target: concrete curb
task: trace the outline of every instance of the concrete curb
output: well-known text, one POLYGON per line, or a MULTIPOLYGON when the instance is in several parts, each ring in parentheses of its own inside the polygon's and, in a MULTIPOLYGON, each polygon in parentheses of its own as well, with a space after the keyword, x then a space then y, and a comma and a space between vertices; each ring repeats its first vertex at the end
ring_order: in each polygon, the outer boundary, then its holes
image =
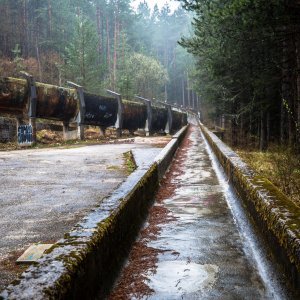
POLYGON ((204 126, 200 123, 200 128, 224 169, 235 189, 246 206, 252 218, 268 244, 273 254, 274 259, 284 272, 292 288, 296 290, 299 289, 300 283, 300 209, 266 178, 259 176, 241 160, 239 156, 204 126))
POLYGON ((153 201, 153 196, 158 187, 159 182, 171 161, 177 148, 184 137, 188 126, 178 132, 151 164, 139 168, 128 177, 126 181, 87 216, 51 248, 47 252, 36 264, 31 266, 16 280, 7 287, 0 295, 0 299, 94 299, 96 295, 100 300, 106 297, 116 277, 144 220, 153 201))
POLYGON ((184 137, 186 133, 189 126, 190 125, 186 125, 179 131, 174 135, 172 139, 162 151, 158 154, 154 160, 157 163, 158 167, 158 175, 160 181, 168 168, 172 160, 173 156, 184 137))

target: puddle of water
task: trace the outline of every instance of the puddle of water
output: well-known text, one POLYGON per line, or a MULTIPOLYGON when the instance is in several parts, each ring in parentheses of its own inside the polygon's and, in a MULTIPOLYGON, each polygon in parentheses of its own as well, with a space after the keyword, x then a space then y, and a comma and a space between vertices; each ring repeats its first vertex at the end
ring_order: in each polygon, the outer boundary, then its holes
POLYGON ((185 261, 165 261, 158 263, 156 274, 148 277, 149 281, 148 286, 156 291, 156 296, 160 293, 162 300, 165 294, 170 300, 170 297, 179 298, 181 295, 198 292, 203 292, 212 288, 216 281, 219 268, 218 266, 210 264, 204 264, 204 265, 193 263, 188 263, 185 261))
POLYGON ((212 212, 211 210, 207 208, 191 207, 182 207, 178 208, 175 206, 174 205, 174 210, 170 204, 169 207, 171 209, 174 216, 181 219, 190 218, 195 219, 199 217, 211 214, 212 212))
MULTIPOLYGON (((208 171, 201 170, 201 172, 200 172, 197 170, 192 171, 188 170, 190 171, 181 175, 181 180, 184 181, 188 182, 191 184, 194 182, 199 182, 199 181, 204 179, 205 178, 210 178, 212 174, 208 171)), ((176 176, 177 175, 173 173, 173 175, 174 175, 176 176)))

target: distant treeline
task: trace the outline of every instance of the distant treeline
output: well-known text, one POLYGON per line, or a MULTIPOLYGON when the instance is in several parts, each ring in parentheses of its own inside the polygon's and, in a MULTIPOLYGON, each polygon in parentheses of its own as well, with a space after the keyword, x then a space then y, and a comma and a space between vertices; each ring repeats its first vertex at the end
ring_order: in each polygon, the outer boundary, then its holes
POLYGON ((19 76, 19 71, 23 70, 34 75, 38 81, 61 85, 67 80, 71 80, 85 86, 87 90, 94 92, 102 92, 103 88, 110 88, 118 91, 129 99, 134 93, 149 98, 167 98, 172 102, 181 103, 184 94, 187 99, 187 76, 191 63, 191 57, 176 43, 181 36, 188 31, 190 20, 189 14, 181 8, 172 13, 166 4, 160 11, 157 6, 151 11, 145 2, 140 4, 137 11, 133 11, 130 5, 131 0, 44 0, 1 0, 0 5, 0 75, 5 76, 19 76))
POLYGON ((218 118, 222 115, 231 120, 233 137, 233 143, 237 144, 239 136, 241 142, 246 143, 256 137, 256 142, 262 150, 267 148, 269 142, 279 142, 284 145, 296 146, 299 148, 300 138, 300 0, 255 0, 251 1, 239 0, 194 1, 181 0, 187 9, 193 11, 196 15, 194 22, 195 35, 191 38, 182 38, 181 44, 198 59, 194 78, 198 92, 202 94, 202 99, 207 101, 209 107, 213 109, 212 113, 213 117, 218 118))

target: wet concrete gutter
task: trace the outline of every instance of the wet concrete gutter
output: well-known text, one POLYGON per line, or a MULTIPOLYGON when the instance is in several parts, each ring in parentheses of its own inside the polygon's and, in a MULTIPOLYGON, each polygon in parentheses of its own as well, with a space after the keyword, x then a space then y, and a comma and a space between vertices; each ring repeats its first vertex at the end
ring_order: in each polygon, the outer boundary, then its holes
POLYGON ((285 272, 287 279, 295 290, 299 289, 300 283, 300 209, 270 182, 266 178, 259 176, 242 161, 238 155, 227 146, 204 126, 200 124, 201 130, 215 153, 237 192, 247 208, 251 217, 267 242, 275 260, 281 269, 285 272))
POLYGON ((34 265, 30 267, 14 282, 7 287, 0 296, 1 299, 95 299, 96 293, 100 300, 107 295, 124 260, 147 214, 149 206, 153 203, 153 195, 159 186, 159 180, 163 175, 187 129, 187 125, 176 134, 170 142, 154 160, 147 165, 143 165, 130 175, 126 181, 87 216, 59 241, 34 265))
POLYGON ((174 135, 172 139, 166 146, 157 156, 155 159, 156 163, 157 161, 158 168, 158 172, 159 180, 161 180, 164 174, 168 168, 176 151, 178 147, 182 141, 187 131, 188 127, 189 126, 184 126, 183 128, 174 135))

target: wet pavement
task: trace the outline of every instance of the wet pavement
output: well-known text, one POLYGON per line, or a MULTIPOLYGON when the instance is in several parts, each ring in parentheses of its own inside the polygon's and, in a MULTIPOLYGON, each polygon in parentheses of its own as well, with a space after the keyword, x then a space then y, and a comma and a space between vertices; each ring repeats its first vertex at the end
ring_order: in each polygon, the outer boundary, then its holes
POLYGON ((267 279, 268 275, 264 277, 261 267, 252 247, 245 236, 241 233, 230 203, 224 183, 218 177, 206 144, 201 135, 198 127, 193 127, 177 153, 169 172, 166 176, 156 197, 156 201, 150 212, 149 217, 136 242, 133 247, 128 260, 109 299, 238 299, 284 299, 283 294, 278 294, 267 279))
MULTIPOLYGON (((127 176, 123 153, 132 150, 138 165, 153 159, 162 150, 156 146, 157 140, 153 138, 140 143, 103 145, 89 146, 65 149, 56 149, 28 150, 5 152, 0 152, 0 286, 0 290, 3 288, 21 272, 27 267, 15 265, 15 261, 30 244, 38 242, 47 243, 54 243, 59 239, 90 211, 98 205, 104 197, 108 196, 127 176)), ((168 142, 169 138, 159 142, 161 147, 168 142)))

